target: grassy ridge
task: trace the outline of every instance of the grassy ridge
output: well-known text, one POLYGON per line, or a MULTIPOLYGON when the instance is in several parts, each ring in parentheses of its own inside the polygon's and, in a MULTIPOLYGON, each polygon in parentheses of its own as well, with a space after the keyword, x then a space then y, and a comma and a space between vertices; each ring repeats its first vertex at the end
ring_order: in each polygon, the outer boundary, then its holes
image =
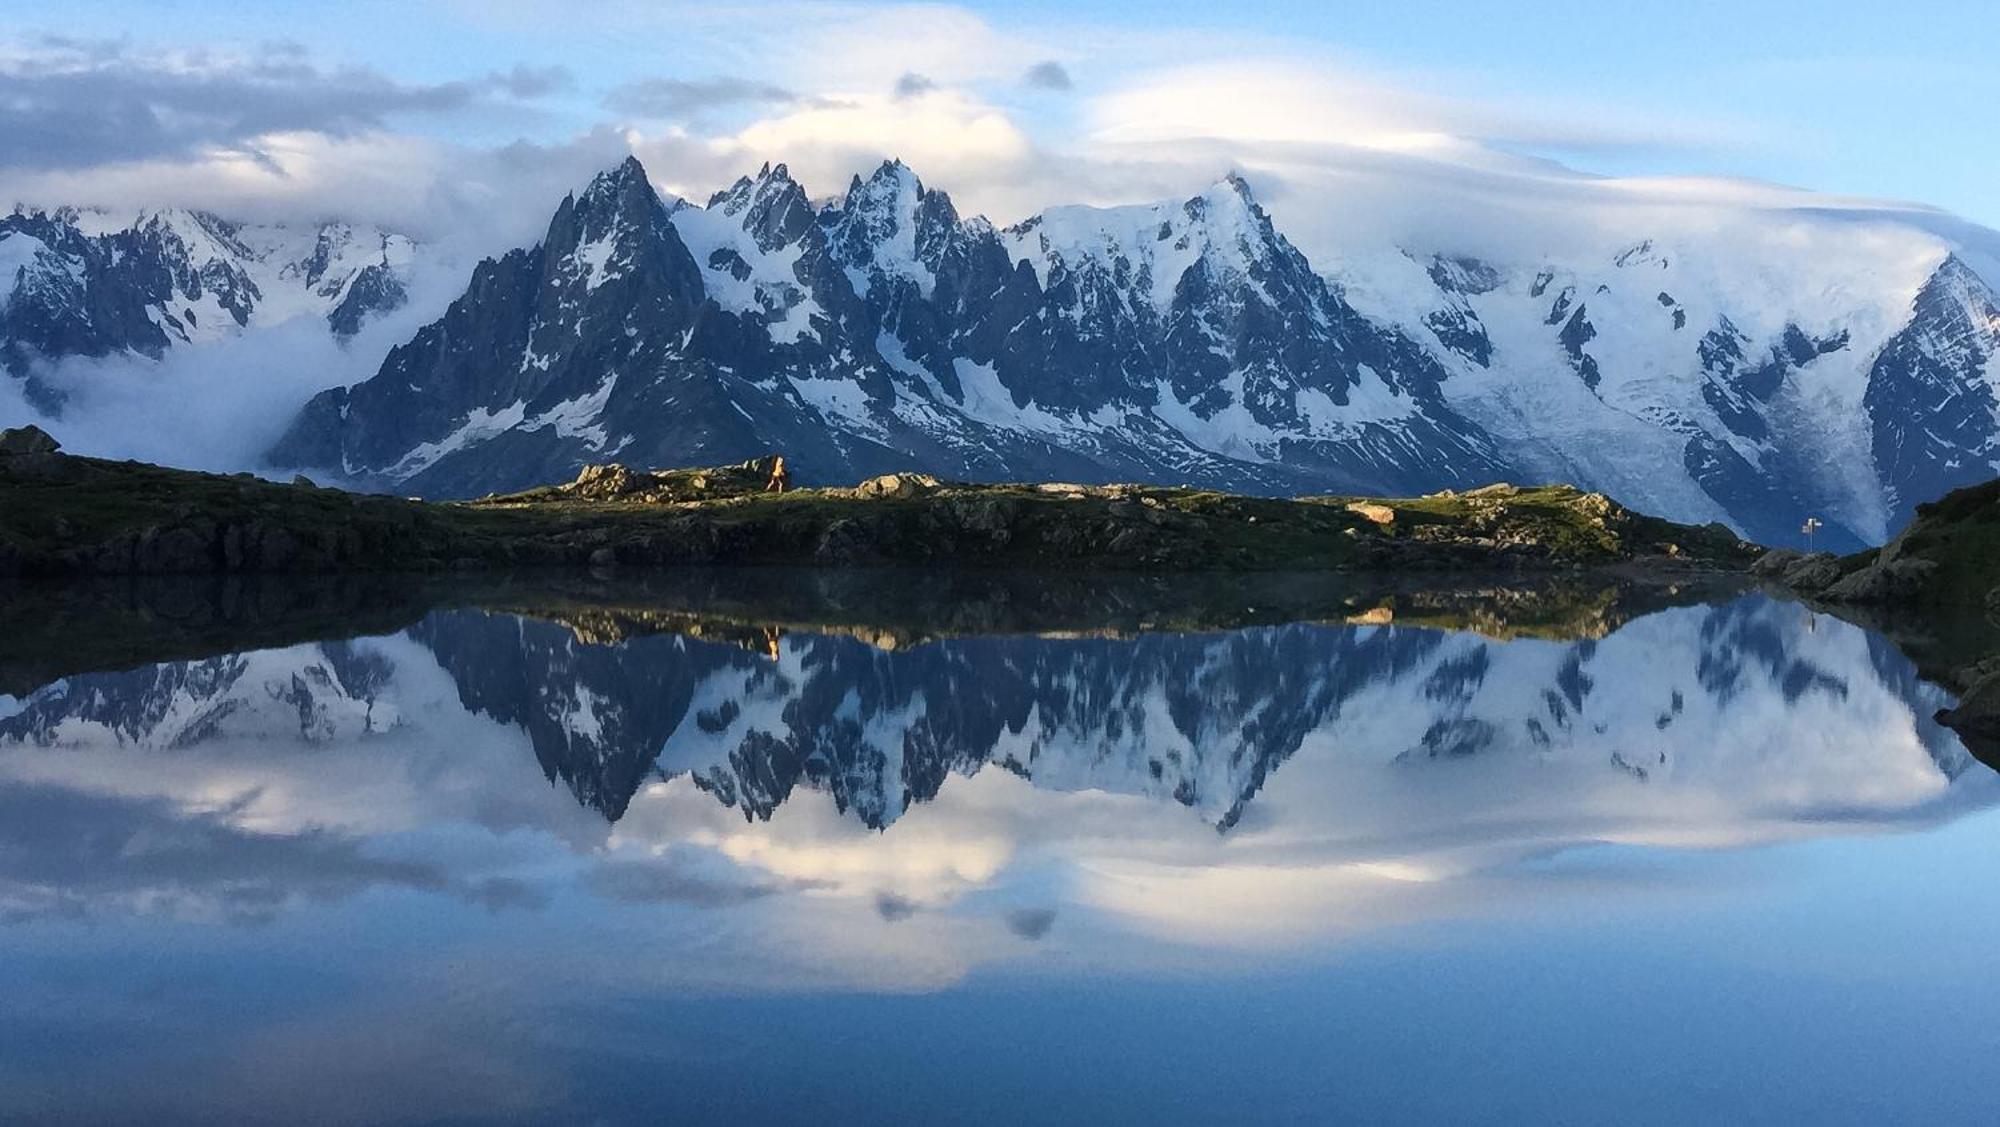
POLYGON ((1629 512, 1602 496, 1564 487, 1517 489, 1510 486, 1408 499, 1317 497, 1283 500, 1168 487, 944 483, 919 475, 891 475, 850 488, 762 492, 757 464, 655 475, 595 466, 571 484, 461 504, 440 504, 55 454, 0 457, 0 574, 107 574, 462 570, 548 566, 732 564, 900 564, 1170 571, 1205 570, 1524 569, 1598 566, 1646 561, 1672 566, 1741 567, 1754 551, 1720 526, 1682 526, 1629 512))

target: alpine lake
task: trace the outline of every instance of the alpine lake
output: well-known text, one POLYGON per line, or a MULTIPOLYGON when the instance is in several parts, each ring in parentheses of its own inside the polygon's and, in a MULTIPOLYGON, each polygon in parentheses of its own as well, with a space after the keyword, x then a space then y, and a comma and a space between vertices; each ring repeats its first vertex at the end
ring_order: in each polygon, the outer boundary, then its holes
POLYGON ((1388 581, 1325 575, 1131 576, 740 569, 526 577, 168 578, 15 586, 0 610, 0 1121, 195 1123, 1991 1123, 2000 1082, 2000 774, 1933 715, 1953 701, 1911 659, 1911 623, 1844 621, 1737 581, 1627 584, 1586 577, 1388 581))

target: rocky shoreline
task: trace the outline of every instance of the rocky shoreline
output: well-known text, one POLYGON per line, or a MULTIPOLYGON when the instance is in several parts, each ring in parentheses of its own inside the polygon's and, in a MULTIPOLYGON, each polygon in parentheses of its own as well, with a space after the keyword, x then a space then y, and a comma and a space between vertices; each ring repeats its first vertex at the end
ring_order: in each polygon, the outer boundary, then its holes
POLYGON ((1802 599, 1848 617, 1892 616, 1924 622, 1913 638, 1897 641, 1927 674, 1960 695, 1960 704, 1937 715, 1988 758, 2000 761, 2000 480, 1957 490, 1936 501, 1918 505, 1913 522, 1884 546, 1842 557, 1777 550, 1766 551, 1752 567, 1752 573, 1802 599))

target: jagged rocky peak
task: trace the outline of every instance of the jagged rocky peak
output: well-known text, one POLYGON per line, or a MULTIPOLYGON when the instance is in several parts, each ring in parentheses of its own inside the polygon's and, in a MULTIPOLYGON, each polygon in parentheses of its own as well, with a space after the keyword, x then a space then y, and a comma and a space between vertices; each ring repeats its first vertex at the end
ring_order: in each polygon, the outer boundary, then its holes
POLYGON ((1919 503, 1985 480, 2000 470, 2000 364, 2000 302, 1991 286, 1954 253, 1945 257, 1915 298, 1909 323, 1884 346, 1869 371, 1864 403, 1874 427, 1872 452, 1897 517, 1907 518, 1919 503))
POLYGON ((665 209, 643 166, 636 157, 628 157, 617 166, 595 176, 582 192, 567 197, 551 224, 549 240, 552 246, 566 242, 572 223, 576 243, 591 243, 652 225, 655 220, 665 217, 665 209))
POLYGON ((926 191, 918 175, 897 157, 883 160, 865 179, 857 174, 851 179, 848 191, 839 203, 838 210, 851 215, 867 215, 881 217, 892 222, 898 217, 911 214, 926 191))
POLYGON ((1971 336, 2000 336, 2000 304, 1993 287, 1955 252, 1945 257, 1915 300, 1916 311, 1936 310, 1950 322, 1948 329, 1971 336))
POLYGON ((769 253, 797 242, 816 224, 816 215, 802 187, 790 175, 786 165, 765 163, 755 177, 741 177, 729 188, 712 196, 706 208, 739 220, 742 226, 752 237, 759 250, 769 253))
POLYGON ((1226 208, 1223 214, 1237 213, 1252 216, 1261 221, 1269 221, 1246 178, 1236 171, 1230 171, 1201 195, 1190 200, 1184 206, 1192 217, 1201 218, 1201 213, 1212 207, 1226 208))
POLYGON ((856 290, 866 293, 869 274, 877 271, 889 277, 911 279, 928 295, 940 257, 961 225, 958 212, 944 192, 926 188, 916 174, 898 158, 884 161, 864 180, 856 175, 845 195, 821 215, 834 253, 848 268, 862 272, 856 278, 856 290))
POLYGON ((351 225, 344 223, 330 223, 321 227, 315 239, 313 250, 309 257, 295 267, 308 285, 317 285, 335 261, 345 256, 356 242, 356 234, 351 225))
POLYGON ((628 310, 615 319, 616 327, 645 331, 644 321, 669 307, 682 311, 655 326, 664 333, 677 325, 679 316, 699 304, 703 292, 698 267, 673 225, 672 216, 637 157, 628 157, 617 166, 597 175, 581 192, 567 195, 551 220, 542 247, 549 284, 578 288, 559 299, 551 297, 538 320, 545 327, 561 323, 572 337, 581 332, 581 325, 570 325, 596 293, 611 283, 630 283, 616 288, 630 289, 634 284, 649 294, 650 303, 665 302, 645 317, 628 310))

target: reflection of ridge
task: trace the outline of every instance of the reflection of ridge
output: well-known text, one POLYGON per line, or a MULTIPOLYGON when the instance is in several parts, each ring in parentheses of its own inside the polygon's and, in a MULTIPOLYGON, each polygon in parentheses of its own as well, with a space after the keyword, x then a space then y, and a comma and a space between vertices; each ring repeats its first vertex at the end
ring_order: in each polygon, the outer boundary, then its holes
POLYGON ((310 743, 333 738, 341 727, 336 717, 357 717, 362 731, 373 727, 375 700, 392 688, 394 669, 382 657, 346 641, 326 641, 306 648, 311 661, 260 661, 257 655, 235 654, 195 661, 161 663, 123 672, 80 675, 55 684, 30 697, 18 714, 0 719, 0 736, 46 747, 58 740, 66 724, 98 725, 120 742, 169 748, 192 747, 213 737, 233 716, 253 710, 296 712, 298 737, 310 743))
MULTIPOLYGON (((1931 716, 1947 699, 1884 639, 1831 619, 1813 627, 1802 607, 1755 598, 1644 615, 1599 640, 1513 639, 1425 628, 1294 624, 1209 633, 1144 633, 1131 636, 964 636, 888 650, 861 638, 746 625, 724 637, 634 632, 614 644, 591 644, 564 623, 477 611, 435 612, 409 631, 449 677, 460 706, 526 733, 545 776, 614 822, 649 781, 682 778, 752 820, 769 819, 801 789, 827 794, 839 811, 879 830, 940 793, 950 777, 997 767, 1051 791, 1095 790, 1181 804, 1227 831, 1301 747, 1418 773, 1465 759, 1560 764, 1565 772, 1610 771, 1644 785, 1684 774, 1709 786, 1741 776, 1824 775, 1828 750, 1848 755, 1858 780, 1890 760, 1889 738, 1954 779, 1974 760, 1931 716)), ((33 746, 93 742, 167 750, 228 738, 323 745, 430 720, 407 707, 408 643, 317 643, 67 678, 17 700, 0 696, 0 740, 33 746)))
POLYGON ((727 640, 768 652, 769 632, 849 635, 882 648, 899 649, 942 639, 1024 633, 1050 637, 1136 637, 1142 634, 1207 632, 1304 622, 1415 625, 1476 632, 1499 639, 1604 637, 1624 623, 1655 609, 1740 594, 1741 580, 1725 575, 1683 575, 1624 581, 1605 576, 1426 576, 1420 581, 1347 573, 1172 574, 1166 575, 708 568, 604 577, 572 574, 430 578, 396 575, 144 577, 32 586, 0 600, 0 694, 24 695, 65 676, 401 630, 433 608, 471 607, 564 623, 583 642, 608 644, 663 632, 727 640))
POLYGON ((1450 636, 1433 631, 1284 627, 1214 635, 1146 635, 1130 640, 1017 637, 960 639, 889 652, 847 637, 793 635, 783 639, 775 662, 740 647, 675 636, 639 637, 615 646, 589 646, 554 624, 471 613, 436 614, 414 631, 456 678, 465 705, 526 729, 548 777, 565 782, 581 801, 616 820, 646 779, 682 776, 753 818, 768 818, 801 786, 830 793, 838 808, 879 829, 938 792, 951 772, 969 774, 990 762, 1032 779, 1056 770, 1056 785, 1091 785, 1170 798, 1231 826, 1271 772, 1362 686, 1403 676, 1450 636))
POLYGON ((966 637, 889 651, 847 636, 765 634, 733 645, 674 635, 637 636, 616 645, 589 645, 561 624, 474 613, 435 614, 415 631, 456 679, 465 705, 526 729, 547 776, 614 821, 646 781, 684 776, 749 819, 769 819, 800 787, 829 794, 838 809, 879 830, 939 792, 952 772, 968 775, 990 764, 1052 789, 1099 789, 1180 802, 1225 831, 1307 738, 1402 740, 1396 747, 1355 749, 1406 763, 1498 754, 1580 754, 1642 782, 1676 768, 1667 751, 1693 703, 1720 714, 1748 696, 1779 699, 1786 710, 1843 708, 1855 677, 1873 678, 1910 705, 1918 736, 1948 778, 1971 760, 1929 717, 1935 695, 1887 645, 1868 637, 1855 665, 1831 670, 1808 652, 1797 608, 1755 599, 1641 620, 1669 633, 1686 668, 1657 666, 1638 640, 1641 679, 1605 684, 1634 657, 1629 647, 1607 667, 1600 642, 1505 642, 1438 630, 1297 625, 1203 635, 1149 634, 1131 638, 966 637))
POLYGON ((512 616, 469 611, 435 613, 410 630, 413 636, 430 648, 455 680, 464 706, 526 730, 546 777, 567 784, 579 801, 616 821, 649 773, 662 742, 685 718, 696 684, 715 671, 755 660, 739 647, 706 644, 675 636, 642 637, 612 646, 583 643, 562 626, 512 616))

